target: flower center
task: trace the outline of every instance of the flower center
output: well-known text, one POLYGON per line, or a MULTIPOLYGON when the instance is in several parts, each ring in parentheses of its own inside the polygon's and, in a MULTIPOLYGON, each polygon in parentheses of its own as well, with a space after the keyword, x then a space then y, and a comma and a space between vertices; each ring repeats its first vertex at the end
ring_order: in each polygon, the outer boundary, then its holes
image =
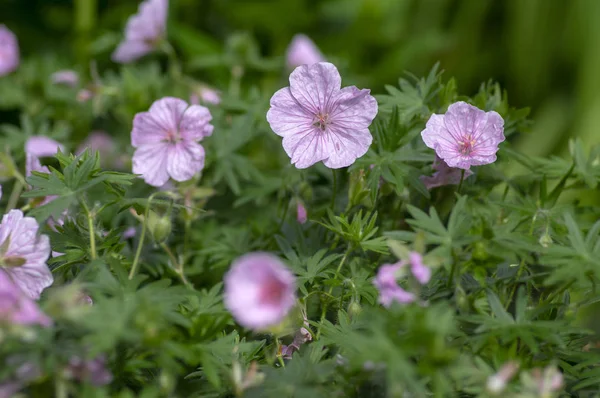
POLYGON ((470 155, 473 151, 476 144, 476 141, 471 137, 473 136, 469 135, 465 137, 463 141, 459 141, 458 144, 458 152, 462 154, 463 155, 470 155))
POLYGON ((169 130, 166 135, 163 141, 171 144, 175 144, 181 141, 182 140, 177 131, 173 131, 169 130))
POLYGON ((259 303, 267 305, 278 305, 279 301, 280 303, 286 291, 286 285, 282 282, 275 278, 271 278, 264 283, 261 289, 259 296, 259 303))
POLYGON ((324 131, 329 123, 330 122, 328 114, 319 113, 314 117, 313 122, 313 126, 317 127, 324 131))

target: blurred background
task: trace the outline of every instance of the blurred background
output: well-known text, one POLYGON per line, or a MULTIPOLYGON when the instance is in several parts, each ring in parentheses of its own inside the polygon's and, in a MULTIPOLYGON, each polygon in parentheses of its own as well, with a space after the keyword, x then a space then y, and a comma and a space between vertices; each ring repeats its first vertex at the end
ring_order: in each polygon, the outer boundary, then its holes
MULTIPOLYGON (((461 94, 474 94, 481 83, 490 79, 499 81, 508 92, 511 105, 518 107, 530 106, 535 123, 530 134, 522 136, 516 146, 532 155, 565 154, 569 137, 579 136, 587 146, 595 144, 600 136, 600 0, 225 0, 171 0, 167 35, 182 58, 214 85, 227 84, 225 75, 216 71, 203 71, 217 56, 238 43, 268 59, 281 58, 294 33, 304 33, 311 37, 329 60, 352 72, 351 81, 381 94, 385 84, 397 85, 397 79, 407 71, 422 76, 439 60, 447 78, 455 75, 461 94)), ((4 23, 18 36, 23 58, 59 52, 63 66, 84 69, 92 58, 109 68, 118 68, 108 58, 121 37, 127 18, 136 11, 139 2, 135 0, 0 0, 0 23, 4 23)))

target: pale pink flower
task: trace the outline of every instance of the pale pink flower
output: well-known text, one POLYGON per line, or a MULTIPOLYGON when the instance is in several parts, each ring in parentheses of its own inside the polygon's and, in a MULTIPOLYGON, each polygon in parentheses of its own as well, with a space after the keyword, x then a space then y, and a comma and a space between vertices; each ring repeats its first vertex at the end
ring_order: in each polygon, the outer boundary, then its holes
POLYGON ((123 63, 128 63, 134 61, 151 52, 155 49, 164 38, 166 31, 166 27, 168 8, 168 0, 146 0, 140 4, 137 13, 129 18, 125 31, 125 37, 114 52, 111 57, 114 62, 123 63))
POLYGON ((16 285, 31 298, 38 299, 42 291, 53 283, 53 277, 46 263, 50 253, 49 238, 45 235, 37 236, 39 227, 35 219, 30 217, 25 217, 20 210, 12 210, 4 215, 0 224, 0 273, 5 273, 10 276, 16 285))
POLYGON ((379 302, 386 307, 390 307, 394 301, 404 304, 413 302, 416 298, 413 294, 406 291, 399 286, 397 282, 398 274, 401 268, 405 266, 406 262, 401 262, 394 264, 385 264, 380 267, 373 283, 379 292, 379 302))
POLYGON ((303 34, 296 34, 293 38, 287 50, 286 57, 287 66, 292 69, 302 65, 312 65, 319 62, 324 62, 325 58, 318 48, 310 38, 303 34))
POLYGON ((77 149, 77 155, 81 155, 88 148, 92 153, 96 151, 99 152, 101 164, 104 167, 111 165, 117 168, 123 167, 125 163, 125 156, 122 151, 120 151, 114 139, 108 134, 102 131, 92 131, 88 136, 79 146, 77 149))
POLYGON ((21 290, 13 281, 7 272, 0 270, 0 323, 6 323, 22 325, 39 325, 49 327, 52 323, 51 319, 42 312, 35 301, 21 290))
POLYGON ((18 66, 20 62, 20 58, 18 42, 16 36, 4 25, 0 23, 0 76, 6 75, 14 71, 18 66))
POLYGON ((430 268, 423 264, 423 259, 420 253, 414 252, 410 252, 409 257, 411 268, 411 272, 415 278, 420 284, 424 284, 428 283, 431 277, 431 272, 430 268))
POLYGON ((204 148, 197 142, 212 134, 213 126, 209 123, 212 117, 208 109, 202 106, 194 105, 189 106, 185 101, 177 98, 166 97, 154 102, 149 111, 136 114, 131 135, 132 146, 136 148, 133 158, 133 173, 140 174, 149 185, 159 187, 166 183, 170 178, 180 182, 189 180, 204 168, 205 153, 204 148))
POLYGON ((445 115, 432 114, 421 134, 423 140, 428 147, 434 149, 437 155, 450 167, 455 167, 467 170, 472 166, 484 165, 495 162, 499 143, 504 142, 504 121, 498 113, 493 111, 485 112, 471 105, 461 101, 450 105, 445 115))
POLYGON ((218 91, 208 87, 204 86, 198 90, 198 93, 193 93, 190 97, 190 103, 194 105, 199 105, 200 103, 207 104, 218 105, 221 101, 221 97, 218 91))
POLYGON ((53 84, 64 85, 71 87, 77 86, 79 82, 79 77, 77 72, 73 70, 59 70, 51 75, 51 80, 53 84))
POLYGON ((94 97, 94 92, 89 89, 85 88, 78 91, 76 97, 77 102, 82 103, 84 103, 90 100, 94 97))
MULTIPOLYGON (((460 182, 462 170, 457 168, 452 168, 447 165, 445 161, 441 159, 436 155, 433 165, 434 172, 432 176, 421 176, 420 179, 424 184, 428 190, 445 185, 458 185, 460 182)), ((465 179, 474 173, 469 168, 464 171, 464 179, 465 179)))
MULTIPOLYGON (((33 171, 43 173, 50 174, 50 170, 47 166, 43 166, 38 158, 32 154, 26 153, 26 176, 29 177, 33 171)), ((32 200, 33 206, 41 206, 46 204, 56 199, 59 196, 51 195, 32 200)), ((52 218, 48 219, 48 224, 51 228, 55 229, 56 225, 64 225, 64 219, 67 215, 66 211, 57 219, 52 218)))
POLYGON ((64 151, 64 147, 56 141, 50 138, 43 136, 32 136, 26 141, 25 148, 25 152, 36 157, 43 157, 54 156, 59 150, 64 151))
POLYGON ((268 253, 257 252, 247 254, 235 260, 224 279, 225 286, 224 297, 225 306, 232 314, 238 323, 245 327, 256 330, 261 330, 278 324, 283 320, 295 304, 296 300, 295 289, 295 277, 289 269, 275 256, 268 253))
POLYGON ((93 359, 86 359, 76 356, 71 357, 66 372, 67 377, 82 382, 87 382, 98 387, 109 384, 113 380, 113 376, 106 366, 106 355, 100 355, 93 359))
POLYGON ((348 166, 366 153, 372 141, 372 136, 368 128, 377 113, 377 102, 368 89, 359 89, 354 86, 341 88, 341 78, 336 67, 330 63, 321 62, 310 66, 305 65, 297 68, 290 75, 290 87, 286 87, 276 92, 271 99, 267 119, 271 127, 276 134, 283 137, 283 148, 297 168, 302 169, 321 161, 329 168, 340 168, 348 166))
POLYGON ((303 203, 299 200, 297 202, 297 219, 298 223, 303 224, 305 224, 307 220, 307 211, 303 203))
POLYGON ((551 393, 558 392, 563 388, 564 382, 563 376, 556 366, 552 366, 550 365, 542 370, 538 368, 532 370, 531 374, 537 390, 542 397, 549 397, 551 393))
POLYGON ((507 385, 517 372, 519 368, 519 364, 514 361, 509 361, 500 368, 498 372, 488 378, 486 385, 487 391, 493 394, 499 394, 503 392, 507 385))

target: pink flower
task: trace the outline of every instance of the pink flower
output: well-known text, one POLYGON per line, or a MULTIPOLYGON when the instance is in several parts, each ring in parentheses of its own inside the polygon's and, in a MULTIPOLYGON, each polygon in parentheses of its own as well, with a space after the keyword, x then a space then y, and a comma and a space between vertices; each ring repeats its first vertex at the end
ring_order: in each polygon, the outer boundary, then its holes
POLYGON ((198 105, 189 105, 183 100, 170 97, 166 97, 154 102, 148 112, 138 113, 134 118, 131 139, 133 147, 137 148, 133 156, 133 173, 142 175, 147 184, 158 187, 166 183, 170 178, 180 182, 189 180, 204 167, 205 154, 204 148, 197 142, 212 134, 213 126, 209 123, 212 117, 208 109, 198 105))
POLYGON ((324 62, 325 58, 311 39, 303 34, 296 34, 293 38, 287 50, 286 59, 288 67, 292 69, 302 65, 312 65, 319 62, 324 62))
POLYGON ((268 253, 256 252, 247 254, 235 260, 224 279, 225 287, 224 298, 225 306, 232 314, 239 324, 250 329, 261 330, 278 324, 283 320, 295 304, 296 300, 295 291, 295 277, 289 269, 275 256, 268 253))
POLYGON ((7 272, 0 270, 0 322, 7 322, 12 324, 25 325, 39 325, 49 327, 52 323, 51 319, 41 312, 34 300, 23 292, 13 281, 7 272))
POLYGON ((501 367, 497 373, 489 377, 487 381, 486 386, 487 391, 495 395, 499 394, 504 391, 507 385, 517 372, 519 368, 519 364, 514 361, 509 361, 501 367))
POLYGON ((431 270, 427 266, 423 264, 423 259, 420 253, 414 252, 409 253, 409 258, 411 266, 411 272, 415 278, 420 284, 424 284, 428 283, 431 277, 431 270))
POLYGON ((91 150, 92 152, 99 151, 101 164, 106 167, 111 165, 118 168, 122 168, 125 163, 123 151, 119 151, 116 143, 110 135, 102 131, 93 131, 88 136, 80 145, 77 149, 77 154, 80 155, 87 149, 91 150))
POLYGON ((114 52, 111 57, 114 62, 123 63, 130 63, 153 51, 165 35, 168 9, 168 0, 146 0, 139 5, 138 13, 129 18, 125 31, 125 37, 114 52))
POLYGON ((79 77, 76 71, 72 70, 61 70, 56 72, 51 75, 51 80, 53 84, 60 84, 72 87, 77 86, 79 81, 79 77))
POLYGON ((88 101, 93 98, 94 94, 95 93, 91 90, 85 88, 78 91, 76 97, 77 102, 82 103, 84 103, 88 101))
POLYGON ((0 224, 0 272, 9 275, 18 287, 31 298, 38 299, 42 291, 53 283, 53 277, 46 264, 50 251, 49 239, 46 235, 37 236, 39 227, 35 219, 24 216, 20 210, 13 210, 4 215, 0 224))
POLYGON ((93 385, 98 387, 109 384, 113 379, 113 375, 106 367, 106 358, 103 354, 93 359, 83 359, 77 356, 70 357, 68 368, 66 370, 67 376, 72 379, 82 382, 88 382, 93 385))
POLYGON ((458 102, 451 105, 445 115, 433 114, 428 121, 425 128, 421 133, 423 140, 428 147, 434 149, 437 155, 450 167, 457 167, 467 170, 472 166, 484 165, 495 162, 499 143, 504 142, 504 122, 501 116, 494 111, 486 112, 464 102, 458 102))
POLYGON ((310 328, 307 318, 305 314, 303 314, 304 319, 303 326, 297 331, 291 344, 289 345, 281 345, 281 354, 283 358, 287 359, 291 359, 294 352, 298 351, 303 344, 307 342, 312 340, 312 336, 309 330, 310 328))
POLYGON ((25 148, 25 152, 36 157, 43 157, 54 156, 59 150, 64 151, 64 147, 56 141, 50 138, 43 136, 32 136, 26 141, 25 148))
POLYGON ((221 101, 220 93, 218 91, 208 87, 204 86, 205 87, 200 88, 198 93, 195 93, 190 96, 190 103, 194 105, 199 105, 201 101, 202 103, 207 104, 218 105, 221 101))
POLYGON ((14 71, 18 66, 20 62, 20 59, 18 43, 16 36, 4 25, 0 23, 0 76, 4 76, 14 71))
POLYGON ((299 200, 297 202, 297 219, 298 223, 303 224, 305 224, 307 220, 307 211, 303 203, 299 200))
POLYGON ((361 90, 353 86, 341 88, 341 78, 334 64, 321 62, 310 66, 305 65, 297 68, 290 75, 290 87, 286 87, 276 92, 271 99, 267 119, 274 132, 283 138, 283 148, 297 168, 302 169, 321 161, 329 168, 341 168, 351 165, 358 158, 366 153, 373 139, 368 128, 377 113, 377 102, 368 89, 361 90))
POLYGON ((386 307, 390 307, 394 301, 404 304, 413 302, 415 300, 415 296, 411 293, 407 292, 398 285, 397 280, 397 273, 406 263, 404 262, 400 262, 395 264, 385 264, 379 268, 377 275, 373 283, 379 291, 379 302, 386 307))
MULTIPOLYGON (((452 168, 447 165, 446 162, 441 159, 436 155, 433 165, 434 173, 432 176, 421 176, 420 178, 428 190, 441 186, 448 185, 457 185, 460 183, 461 175, 461 170, 457 168, 452 168)), ((469 169, 465 169, 464 176, 465 179, 474 173, 469 169)))

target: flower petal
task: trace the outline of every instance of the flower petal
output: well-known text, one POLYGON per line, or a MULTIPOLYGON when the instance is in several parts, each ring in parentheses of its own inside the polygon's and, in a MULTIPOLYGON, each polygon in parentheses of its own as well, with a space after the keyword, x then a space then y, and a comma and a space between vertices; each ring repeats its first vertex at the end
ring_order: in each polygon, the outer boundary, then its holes
POLYGON ((133 123, 133 127, 131 135, 131 142, 134 147, 145 144, 157 143, 166 139, 170 133, 174 133, 178 131, 180 121, 183 114, 188 107, 187 103, 181 99, 170 97, 165 97, 154 102, 151 106, 148 112, 142 112, 135 115, 133 123))
POLYGON ((350 166, 358 158, 364 155, 367 151, 372 142, 372 136, 367 128, 354 130, 344 129, 340 127, 332 125, 327 130, 326 150, 328 157, 323 160, 324 165, 330 168, 340 168, 350 166))
POLYGON ((312 128, 303 133, 285 136, 282 142, 283 148, 291 159, 291 163, 300 169, 306 168, 316 163, 325 159, 329 156, 329 147, 332 145, 328 143, 328 134, 312 126, 312 128))
POLYGON ((288 86, 277 91, 272 97, 270 101, 270 107, 266 117, 273 131, 278 135, 284 137, 297 134, 303 134, 307 131, 313 129, 312 122, 313 124, 314 114, 309 113, 305 107, 301 106, 298 102, 292 95, 288 86))
POLYGON ((164 142, 159 142, 159 143, 143 145, 138 148, 135 152, 132 159, 133 167, 133 173, 142 175, 143 179, 150 185, 159 187, 166 183, 169 179, 169 175, 167 171, 168 143, 164 142))
POLYGON ((328 112, 333 124, 337 126, 356 129, 368 127, 376 116, 378 111, 378 105, 376 100, 370 93, 370 89, 359 89, 353 85, 340 90, 332 103, 331 108, 328 112))
POLYGON ((140 58, 149 53, 153 50, 153 47, 144 41, 124 40, 118 46, 111 56, 111 61, 119 63, 129 63, 134 61, 140 58))
POLYGON ((169 145, 167 159, 167 171, 171 178, 180 182, 189 180, 196 174, 202 170, 204 166, 205 155, 204 148, 199 144, 193 141, 182 141, 178 143, 169 145))
POLYGON ((185 140, 189 140, 198 141, 211 135, 213 131, 213 126, 209 124, 212 119, 211 113, 206 107, 198 105, 192 105, 186 108, 181 116, 178 127, 181 137, 185 140))
POLYGON ((291 94, 298 102, 302 106, 311 112, 315 115, 322 111, 328 109, 329 104, 333 99, 334 94, 341 89, 341 77, 337 69, 333 64, 325 62, 321 62, 311 65, 305 65, 297 67, 291 74, 289 78, 291 94))

